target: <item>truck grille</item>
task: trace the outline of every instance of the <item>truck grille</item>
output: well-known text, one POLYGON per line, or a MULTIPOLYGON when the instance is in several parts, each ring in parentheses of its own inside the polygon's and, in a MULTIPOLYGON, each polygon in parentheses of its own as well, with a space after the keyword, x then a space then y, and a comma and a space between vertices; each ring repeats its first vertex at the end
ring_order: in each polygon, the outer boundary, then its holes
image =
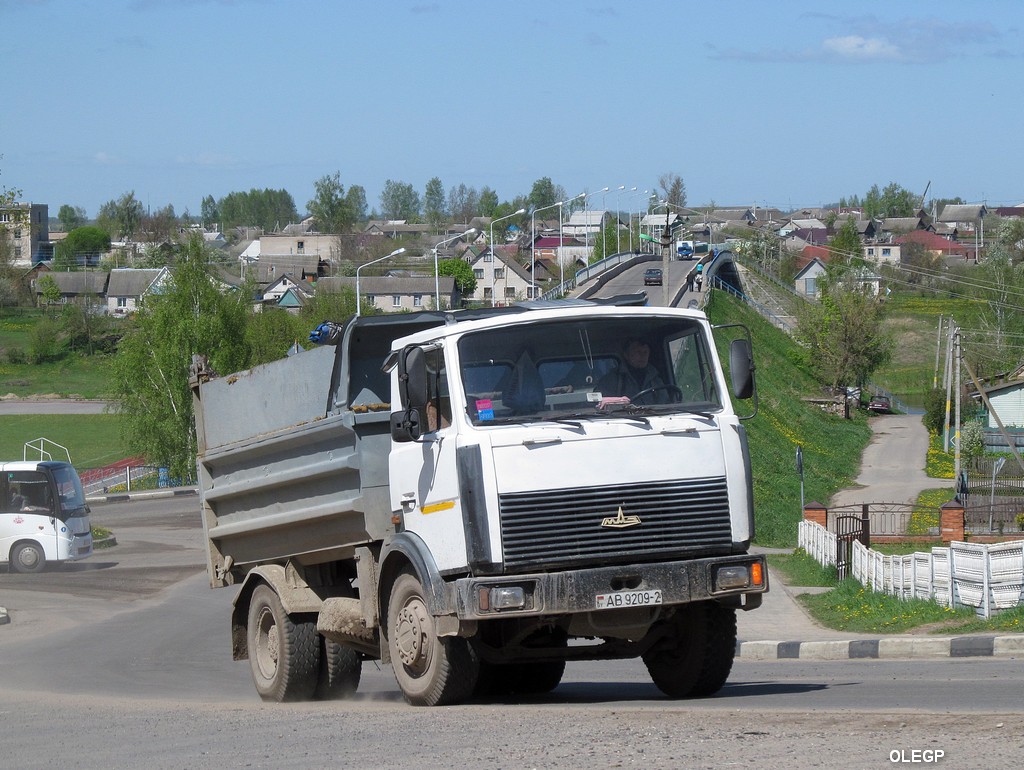
POLYGON ((732 541, 726 480, 722 477, 503 494, 498 496, 505 569, 585 563, 604 564, 648 559, 658 556, 728 551, 732 541), (625 527, 601 527, 603 519, 617 517, 620 507, 624 517, 639 517, 641 524, 625 527))

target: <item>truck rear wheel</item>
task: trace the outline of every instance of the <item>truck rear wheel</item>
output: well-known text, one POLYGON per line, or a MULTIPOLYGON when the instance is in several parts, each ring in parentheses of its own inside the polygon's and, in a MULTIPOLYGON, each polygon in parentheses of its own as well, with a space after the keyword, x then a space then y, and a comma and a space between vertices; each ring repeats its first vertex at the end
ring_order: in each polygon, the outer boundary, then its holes
POLYGON ((317 686, 321 660, 320 639, 315 622, 296 622, 285 611, 277 594, 268 585, 260 585, 254 590, 249 607, 247 627, 247 648, 254 683, 261 698, 266 701, 282 702, 312 699, 317 686))
POLYGON ((439 637, 420 582, 413 574, 403 573, 395 580, 388 606, 387 636, 390 655, 397 682, 407 702, 416 706, 447 705, 465 700, 472 694, 479 674, 479 663, 472 654, 467 640, 459 637, 439 637))
POLYGON ((721 606, 712 602, 700 602, 678 609, 669 622, 669 633, 642 656, 654 683, 662 692, 673 698, 702 697, 714 694, 724 685, 729 675, 735 654, 736 640, 736 622, 735 609, 721 606))
POLYGON ((362 660, 359 654, 351 648, 321 636, 319 679, 314 698, 321 700, 333 700, 347 698, 356 692, 360 681, 362 660))

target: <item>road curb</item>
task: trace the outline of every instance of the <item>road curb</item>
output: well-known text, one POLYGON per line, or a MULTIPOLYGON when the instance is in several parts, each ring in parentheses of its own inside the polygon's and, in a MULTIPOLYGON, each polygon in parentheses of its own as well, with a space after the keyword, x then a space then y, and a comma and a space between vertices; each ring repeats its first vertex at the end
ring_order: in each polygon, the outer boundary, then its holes
POLYGON ((1024 635, 997 636, 993 635, 978 636, 890 638, 825 641, 743 641, 737 643, 736 656, 743 660, 766 660, 799 659, 803 660, 904 659, 1003 657, 1024 656, 1024 635))
POLYGON ((180 496, 194 496, 198 494, 198 489, 191 487, 187 488, 183 488, 149 491, 94 495, 86 496, 86 502, 125 502, 133 500, 152 499, 180 496))

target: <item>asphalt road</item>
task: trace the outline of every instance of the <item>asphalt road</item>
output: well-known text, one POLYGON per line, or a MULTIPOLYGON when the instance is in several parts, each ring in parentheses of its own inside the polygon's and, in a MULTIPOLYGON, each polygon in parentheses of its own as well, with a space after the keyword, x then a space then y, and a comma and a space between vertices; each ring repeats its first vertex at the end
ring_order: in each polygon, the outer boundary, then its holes
POLYGON ((389 667, 366 662, 359 694, 351 701, 286 705, 261 703, 254 692, 246 662, 231 661, 228 622, 233 590, 207 588, 196 497, 94 504, 94 520, 114 530, 119 544, 89 560, 35 576, 0 574, 0 603, 8 607, 12 622, 0 630, 0 761, 7 767, 254 767, 348 767, 371 768, 668 767, 781 766, 838 768, 889 766, 891 751, 942 750, 944 767, 1016 766, 1024 748, 1024 706, 1020 660, 1006 659, 891 661, 737 661, 727 686, 713 699, 675 702, 661 696, 639 661, 569 664, 564 682, 550 694, 527 701, 475 703, 440 709, 414 709, 403 702, 389 667))
POLYGON ((55 399, 35 399, 29 398, 23 399, 9 398, 0 400, 0 416, 9 415, 40 414, 101 414, 106 413, 108 402, 92 400, 55 399))

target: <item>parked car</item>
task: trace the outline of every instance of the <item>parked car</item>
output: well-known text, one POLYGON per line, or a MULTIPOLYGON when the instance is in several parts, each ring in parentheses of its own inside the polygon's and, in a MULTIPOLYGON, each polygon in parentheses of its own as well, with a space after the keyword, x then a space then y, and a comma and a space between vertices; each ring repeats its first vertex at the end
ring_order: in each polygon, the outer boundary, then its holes
POLYGON ((867 407, 869 411, 882 414, 882 413, 891 413, 891 405, 890 400, 888 397, 881 395, 875 395, 869 402, 867 407))
POLYGON ((645 271, 644 276, 644 285, 662 285, 663 281, 663 270, 655 268, 650 268, 645 271))

